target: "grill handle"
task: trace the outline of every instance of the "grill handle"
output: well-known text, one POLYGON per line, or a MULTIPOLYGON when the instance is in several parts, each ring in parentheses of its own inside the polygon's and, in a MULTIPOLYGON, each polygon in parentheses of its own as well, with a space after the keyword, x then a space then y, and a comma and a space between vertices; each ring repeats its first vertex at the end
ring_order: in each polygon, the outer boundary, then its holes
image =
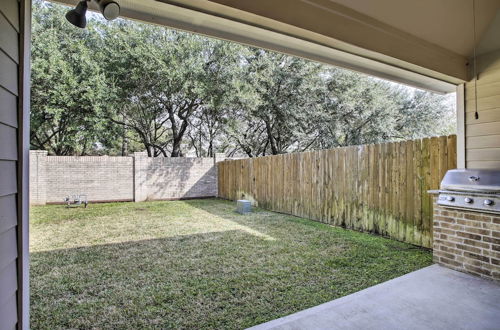
POLYGON ((479 181, 480 178, 477 176, 469 176, 469 181, 471 182, 475 182, 479 181))

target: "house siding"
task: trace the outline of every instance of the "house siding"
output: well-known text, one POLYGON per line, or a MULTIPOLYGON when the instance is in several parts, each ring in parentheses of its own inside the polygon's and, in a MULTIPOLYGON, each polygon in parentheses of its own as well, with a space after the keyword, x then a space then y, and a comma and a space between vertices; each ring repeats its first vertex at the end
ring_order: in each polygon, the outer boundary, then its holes
POLYGON ((21 124, 25 117, 17 111, 21 107, 27 111, 27 97, 24 93, 28 87, 24 85, 27 75, 26 66, 28 38, 29 26, 29 11, 31 6, 29 1, 21 0, 0 0, 0 183, 0 329, 28 328, 28 324, 22 322, 28 318, 23 306, 27 306, 27 291, 23 291, 27 277, 27 254, 27 246, 24 241, 27 234, 24 222, 27 218, 26 212, 22 211, 25 196, 20 194, 23 184, 21 177, 25 170, 23 170, 25 153, 20 156, 20 152, 25 146, 24 142, 26 130, 21 124))
POLYGON ((16 300, 17 284, 17 260, 18 256, 17 237, 17 200, 16 196, 17 190, 17 152, 18 118, 17 114, 18 82, 19 44, 19 3, 15 0, 1 0, 0 6, 0 142, 0 199, 0 320, 0 329, 13 329, 17 323, 17 304, 16 300))
POLYGON ((478 74, 477 85, 477 107, 479 118, 475 120, 476 102, 475 91, 477 82, 473 80, 465 84, 465 126, 466 148, 466 168, 500 168, 500 49, 478 57, 477 62, 477 70, 478 74))

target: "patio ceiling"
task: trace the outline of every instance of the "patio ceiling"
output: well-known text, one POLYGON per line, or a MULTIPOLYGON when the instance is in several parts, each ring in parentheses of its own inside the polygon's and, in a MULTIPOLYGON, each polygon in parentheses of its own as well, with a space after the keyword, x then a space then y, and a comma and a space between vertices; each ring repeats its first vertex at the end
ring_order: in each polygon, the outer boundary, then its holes
MULTIPOLYGON (((467 60, 473 48, 472 21, 472 0, 376 0, 259 0, 247 1, 225 0, 118 0, 122 8, 121 16, 278 51, 354 70, 417 87, 444 93, 455 91, 455 86, 467 80, 467 60)), ((500 9, 500 0, 482 0, 477 2, 477 40, 487 35, 496 14, 500 9)), ((77 0, 51 0, 74 5, 77 0)), ((481 49, 485 52, 490 48, 486 46, 481 49)), ((490 43, 498 42, 493 38, 490 43)))

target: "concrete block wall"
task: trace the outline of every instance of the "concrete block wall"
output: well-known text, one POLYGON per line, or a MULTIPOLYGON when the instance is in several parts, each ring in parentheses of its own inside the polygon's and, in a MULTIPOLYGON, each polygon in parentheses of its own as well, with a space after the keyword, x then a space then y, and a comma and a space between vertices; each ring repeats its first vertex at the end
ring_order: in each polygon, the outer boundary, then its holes
POLYGON ((433 258, 435 262, 450 268, 460 271, 499 281, 500 279, 500 216, 494 214, 445 208, 437 204, 434 196, 433 248, 433 258))
POLYGON ((180 158, 148 157, 143 153, 134 153, 135 163, 135 178, 136 192, 135 201, 175 199, 203 197, 212 197, 217 195, 217 184, 216 171, 213 158, 180 158))
POLYGON ((35 151, 30 151, 30 170, 29 172, 30 176, 29 180, 30 184, 30 203, 33 205, 41 205, 45 204, 47 200, 46 192, 47 184, 46 186, 46 180, 47 151, 41 151, 37 150, 35 151))
MULTIPOLYGON (((134 197, 133 184, 133 159, 129 157, 87 156, 83 157, 73 156, 47 156, 45 162, 45 170, 44 179, 38 179, 38 190, 43 190, 45 185, 46 195, 45 203, 54 203, 63 202, 64 198, 69 195, 80 194, 86 194, 88 199, 92 201, 132 201, 134 197)), ((39 161, 44 161, 39 157, 39 161)))
POLYGON ((227 159, 228 159, 224 153, 215 153, 215 161, 216 163, 219 162, 223 161, 227 159))
MULTIPOLYGON (((216 158, 150 158, 144 153, 135 153, 133 157, 83 156, 47 156, 47 151, 30 151, 30 199, 32 205, 42 205, 48 203, 61 203, 67 195, 86 194, 90 201, 132 201, 161 200, 206 197, 212 197, 217 195, 217 182, 215 164, 216 158)), ((218 158, 226 158, 219 154, 218 158)))

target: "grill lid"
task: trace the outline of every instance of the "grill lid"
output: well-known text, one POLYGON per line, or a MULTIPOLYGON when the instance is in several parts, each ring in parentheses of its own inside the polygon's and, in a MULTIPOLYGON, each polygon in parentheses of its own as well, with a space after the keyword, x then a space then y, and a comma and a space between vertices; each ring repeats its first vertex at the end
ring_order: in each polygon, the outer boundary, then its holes
POLYGON ((486 192, 491 193, 500 193, 500 170, 492 169, 454 169, 447 172, 441 182, 441 190, 464 191, 486 192))

